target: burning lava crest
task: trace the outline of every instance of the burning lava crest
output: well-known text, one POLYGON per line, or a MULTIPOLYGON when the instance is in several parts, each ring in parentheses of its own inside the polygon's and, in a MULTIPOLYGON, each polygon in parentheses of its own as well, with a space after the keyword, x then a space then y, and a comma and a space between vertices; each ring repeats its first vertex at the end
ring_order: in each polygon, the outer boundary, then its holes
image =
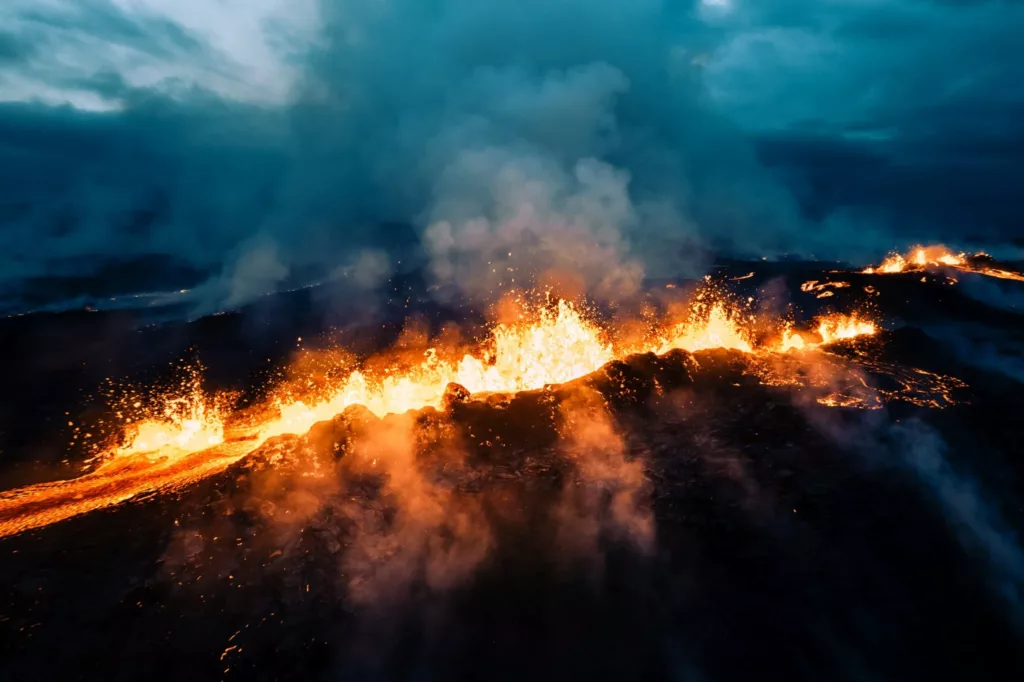
MULTIPOLYGON (((374 429, 396 419, 435 421, 439 431, 455 429, 460 420, 479 421, 459 438, 477 448, 507 450, 518 435, 544 433, 577 443, 567 450, 598 452, 617 433, 606 413, 610 406, 634 405, 645 408, 683 388, 720 383, 761 386, 818 407, 879 409, 892 400, 937 409, 962 401, 964 383, 952 377, 884 362, 877 351, 886 334, 869 312, 824 312, 802 326, 759 308, 754 298, 730 293, 723 283, 705 279, 688 300, 661 302, 640 320, 610 321, 597 310, 548 295, 507 299, 499 308, 498 319, 481 343, 406 344, 359 363, 340 352, 303 353, 299 370, 263 403, 232 411, 230 395, 206 395, 199 367, 184 367, 176 385, 154 394, 135 388, 117 393, 113 411, 123 427, 104 440, 93 438, 92 471, 77 478, 11 490, 0 494, 0 537, 19 533, 146 495, 183 490, 238 463, 273 462, 285 467, 298 451, 345 453, 345 467, 366 468, 366 461, 397 458, 410 468, 420 456, 408 453, 376 456, 376 446, 340 447, 352 439, 352 419, 364 442, 384 437, 374 429), (586 410, 601 436, 557 428, 549 423, 581 391, 589 396, 586 410)), ((807 283, 802 291, 817 296, 847 287, 847 283, 807 283)), ((393 465, 387 475, 393 480, 398 471, 393 465)))
POLYGON ((955 253, 942 246, 914 247, 907 255, 893 252, 878 265, 865 268, 862 272, 866 274, 888 275, 893 274, 909 274, 946 269, 978 274, 1005 280, 1024 282, 1024 273, 1008 265, 1002 265, 988 254, 981 252, 970 255, 964 252, 955 253))

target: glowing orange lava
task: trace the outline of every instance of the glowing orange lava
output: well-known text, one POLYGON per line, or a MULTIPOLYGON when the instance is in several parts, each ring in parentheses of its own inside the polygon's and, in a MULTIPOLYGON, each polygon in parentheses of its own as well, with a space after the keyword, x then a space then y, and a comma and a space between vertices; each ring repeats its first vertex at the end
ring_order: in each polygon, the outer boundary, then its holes
POLYGON ((178 450, 164 457, 164 451, 147 456, 129 457, 114 459, 90 474, 71 480, 39 484, 0 493, 0 537, 23 532, 117 504, 144 494, 179 490, 223 470, 255 449, 252 441, 227 442, 213 448, 192 452, 178 450))
POLYGON ((441 407, 447 385, 454 381, 473 393, 492 392, 511 393, 566 382, 597 370, 610 361, 637 352, 663 353, 676 348, 693 352, 723 347, 762 357, 810 351, 834 341, 877 333, 875 324, 860 316, 836 314, 817 319, 815 328, 821 341, 813 341, 796 332, 791 324, 775 325, 775 333, 766 333, 749 306, 751 299, 739 302, 715 291, 709 284, 699 292, 679 322, 664 324, 639 345, 617 348, 604 329, 577 306, 563 300, 552 306, 528 307, 517 321, 494 326, 480 351, 456 354, 427 350, 420 361, 376 371, 356 369, 318 400, 275 399, 258 414, 270 415, 244 427, 225 427, 228 420, 204 398, 197 379, 187 394, 167 400, 155 414, 126 427, 120 443, 104 451, 98 469, 75 480, 42 484, 0 493, 0 537, 33 529, 149 493, 175 491, 222 471, 274 436, 306 433, 314 423, 333 418, 350 406, 363 405, 379 416, 432 406, 441 407))
POLYGON ((818 320, 817 332, 821 336, 823 345, 837 341, 867 335, 873 335, 878 331, 874 322, 855 315, 835 314, 823 317, 818 320))
POLYGON ((280 404, 281 417, 261 429, 262 438, 288 433, 304 433, 316 422, 332 418, 351 405, 361 404, 379 416, 432 406, 440 407, 446 386, 452 382, 462 385, 472 393, 487 392, 512 393, 565 382, 592 372, 615 358, 611 345, 603 340, 604 332, 581 315, 580 311, 569 302, 560 300, 555 311, 543 309, 534 321, 496 325, 491 334, 492 350, 477 357, 466 353, 458 362, 442 361, 435 350, 428 350, 422 363, 400 373, 395 371, 373 381, 357 369, 326 399, 310 406, 300 401, 280 404))
POLYGON ((850 287, 850 282, 834 282, 828 281, 819 283, 817 280, 811 280, 801 284, 801 291, 807 293, 815 293, 817 298, 826 298, 834 296, 834 289, 841 289, 850 287))
POLYGON ((163 455, 172 452, 187 453, 205 449, 224 442, 224 424, 217 412, 207 407, 206 402, 200 396, 194 395, 169 401, 161 418, 151 418, 129 425, 126 430, 127 442, 114 451, 114 457, 121 457, 159 452, 163 455))
POLYGON ((964 252, 954 253, 942 246, 932 246, 928 247, 916 247, 907 254, 892 253, 877 266, 868 267, 862 270, 862 274, 895 274, 919 272, 931 268, 947 267, 1007 280, 1024 281, 1024 274, 1001 268, 991 267, 991 257, 984 253, 978 253, 971 256, 964 252))
POLYGON ((682 349, 691 352, 716 348, 724 348, 737 350, 747 353, 753 352, 753 348, 747 328, 752 320, 750 316, 738 308, 729 306, 723 301, 705 302, 699 299, 691 309, 689 319, 674 326, 655 352, 661 354, 673 349, 682 349))
POLYGON ((894 274, 906 272, 911 272, 931 267, 947 266, 952 267, 961 267, 966 263, 967 257, 964 253, 955 254, 940 246, 917 247, 905 256, 898 253, 891 253, 878 267, 869 267, 863 270, 863 274, 894 274))

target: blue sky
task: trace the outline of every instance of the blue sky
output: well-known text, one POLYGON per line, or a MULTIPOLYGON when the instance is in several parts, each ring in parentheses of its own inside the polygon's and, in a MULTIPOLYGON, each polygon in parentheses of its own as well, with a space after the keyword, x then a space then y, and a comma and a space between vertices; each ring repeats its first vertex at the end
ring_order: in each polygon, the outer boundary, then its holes
POLYGON ((935 240, 1019 249, 1022 229, 1016 195, 1024 177, 1023 4, 1009 1, 917 0, 490 1, 444 0, 9 0, 0 7, 0 241, 5 287, 15 290, 31 277, 93 274, 110 262, 160 256, 191 270, 223 305, 300 280, 380 262, 380 252, 417 245, 437 283, 471 294, 489 287, 489 274, 475 263, 505 259, 511 250, 539 267, 573 267, 594 291, 614 292, 646 274, 698 271, 713 253, 866 259, 911 241, 935 240))

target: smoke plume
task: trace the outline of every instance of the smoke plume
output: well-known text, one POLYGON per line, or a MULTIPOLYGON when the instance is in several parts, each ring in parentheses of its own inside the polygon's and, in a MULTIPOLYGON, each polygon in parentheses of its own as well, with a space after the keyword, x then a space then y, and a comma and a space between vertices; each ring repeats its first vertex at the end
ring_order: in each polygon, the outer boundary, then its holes
MULTIPOLYGON (((742 134, 711 104, 702 82, 702 53, 711 46, 698 12, 649 0, 634 3, 530 0, 513 6, 450 0, 428 4, 400 0, 393 2, 322 2, 319 35, 301 59, 300 81, 288 105, 278 108, 219 102, 211 93, 160 94, 119 84, 123 109, 106 113, 55 112, 24 105, 3 120, 12 133, 30 127, 35 138, 19 135, 21 178, 40 177, 2 241, 18 267, 6 268, 8 297, 16 297, 28 277, 44 273, 95 276, 98 265, 158 255, 208 281, 201 297, 230 308, 270 290, 321 280, 365 248, 381 249, 408 268, 422 262, 442 294, 491 299, 497 288, 528 285, 568 272, 597 297, 607 299, 634 291, 643 275, 699 273, 712 251, 761 256, 795 248, 801 225, 793 198, 759 163, 742 134), (51 145, 41 129, 81 144, 51 145)), ((179 288, 176 278, 150 278, 149 287, 179 288)))

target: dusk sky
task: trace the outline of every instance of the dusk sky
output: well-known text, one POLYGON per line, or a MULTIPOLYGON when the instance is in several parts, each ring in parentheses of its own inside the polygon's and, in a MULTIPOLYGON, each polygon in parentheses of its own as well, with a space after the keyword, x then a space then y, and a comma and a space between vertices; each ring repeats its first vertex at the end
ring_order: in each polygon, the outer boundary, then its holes
MULTIPOLYGON (((98 275, 111 265, 146 259, 145 271, 166 269, 166 286, 204 286, 217 307, 235 305, 263 292, 343 271, 371 278, 387 273, 396 254, 418 253, 434 279, 471 290, 484 275, 474 263, 516 258, 573 265, 598 292, 630 277, 697 274, 714 256, 801 257, 867 262, 893 248, 933 241, 1019 256, 1024 232, 1015 195, 1024 184, 1024 3, 990 0, 631 0, 527 0, 508 2, 438 0, 8 0, 0 6, 0 253, 7 304, 29 283, 43 278, 98 275)), ((120 284, 127 291, 165 284, 159 277, 120 284)))

